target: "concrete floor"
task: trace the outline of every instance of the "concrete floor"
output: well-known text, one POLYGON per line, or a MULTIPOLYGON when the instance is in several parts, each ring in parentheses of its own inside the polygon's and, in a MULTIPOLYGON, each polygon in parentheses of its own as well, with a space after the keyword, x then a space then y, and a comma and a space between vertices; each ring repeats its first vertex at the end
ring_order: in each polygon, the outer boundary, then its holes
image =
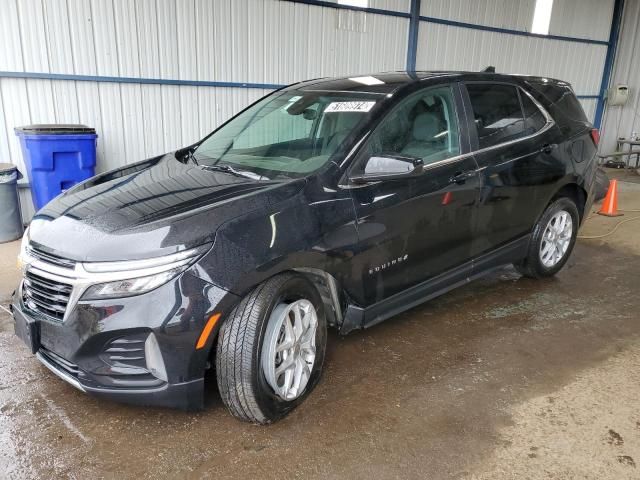
MULTIPOLYGON (((208 408, 200 413, 129 407, 91 399, 60 381, 43 368, 10 333, 12 322, 0 313, 0 428, 0 476, 11 478, 399 478, 521 479, 562 478, 623 479, 640 478, 636 462, 640 462, 640 333, 638 288, 640 277, 640 220, 623 224, 615 234, 600 240, 580 240, 567 267, 555 279, 536 281, 521 278, 510 267, 365 331, 342 338, 331 334, 325 376, 309 400, 285 420, 266 428, 239 423, 227 414, 214 388, 208 396, 208 408)), ((15 243, 0 246, 1 269, 0 295, 5 295, 16 282, 15 243)), ((619 221, 640 215, 629 211, 621 218, 591 217, 581 235, 603 234, 619 221)), ((640 186, 623 183, 619 207, 640 210, 640 186)))

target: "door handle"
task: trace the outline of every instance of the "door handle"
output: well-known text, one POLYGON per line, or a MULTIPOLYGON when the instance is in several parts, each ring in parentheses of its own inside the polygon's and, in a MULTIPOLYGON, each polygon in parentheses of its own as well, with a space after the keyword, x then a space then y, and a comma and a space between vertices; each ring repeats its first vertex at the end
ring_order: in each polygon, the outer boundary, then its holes
POLYGON ((546 154, 551 154, 553 150, 557 147, 557 144, 545 144, 542 148, 542 152, 546 154))
POLYGON ((466 171, 464 172, 459 172, 455 174, 450 178, 449 183, 452 184, 463 184, 468 180, 472 178, 476 175, 476 171, 466 171))

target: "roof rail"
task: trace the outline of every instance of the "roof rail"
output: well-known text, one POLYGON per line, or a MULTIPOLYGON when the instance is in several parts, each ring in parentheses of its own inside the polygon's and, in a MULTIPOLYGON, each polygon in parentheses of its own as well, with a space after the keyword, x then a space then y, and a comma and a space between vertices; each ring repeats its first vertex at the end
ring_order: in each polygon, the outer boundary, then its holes
POLYGON ((481 72, 488 73, 495 73, 495 66, 488 66, 481 72))

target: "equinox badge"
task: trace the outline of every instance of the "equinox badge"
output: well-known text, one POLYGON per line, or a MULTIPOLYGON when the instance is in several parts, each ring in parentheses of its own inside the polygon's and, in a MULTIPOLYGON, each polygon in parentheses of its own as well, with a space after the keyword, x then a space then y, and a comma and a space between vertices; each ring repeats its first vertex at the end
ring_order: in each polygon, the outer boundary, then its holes
POLYGON ((406 255, 391 260, 387 262, 369 269, 369 275, 376 273, 396 265, 397 264, 405 262, 408 258, 408 254, 404 254, 406 255))

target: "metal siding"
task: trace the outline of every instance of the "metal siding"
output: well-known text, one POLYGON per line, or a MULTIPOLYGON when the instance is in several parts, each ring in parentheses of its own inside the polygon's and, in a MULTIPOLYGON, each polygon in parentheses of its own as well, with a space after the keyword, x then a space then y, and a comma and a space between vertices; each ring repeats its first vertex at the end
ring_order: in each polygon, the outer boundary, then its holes
POLYGON ((48 121, 44 123, 64 123, 75 124, 80 123, 80 119, 77 106, 77 99, 76 86, 75 82, 63 81, 50 81, 53 94, 53 99, 55 111, 55 122, 48 121))
POLYGON ((73 68, 72 72, 77 74, 96 75, 97 73, 96 49, 94 40, 95 36, 93 25, 93 15, 91 2, 84 0, 67 0, 68 11, 74 13, 69 16, 69 39, 71 47, 73 62, 73 68))
POLYGON ((267 0, 260 2, 242 0, 226 1, 215 4, 215 12, 210 12, 211 2, 201 4, 203 15, 209 20, 208 28, 197 28, 205 21, 201 18, 195 29, 198 36, 196 57, 198 61, 200 73, 205 70, 217 80, 285 84, 309 78, 404 68, 409 23, 406 19, 340 9, 334 9, 298 3, 267 0), (216 64, 209 67, 199 65, 213 57, 216 64))
MULTIPOLYGON (((69 19, 70 15, 67 9, 67 4, 58 0, 44 0, 42 4, 44 8, 44 22, 46 41, 46 51, 48 55, 48 61, 51 73, 67 73, 74 70, 72 54, 69 19)), ((44 47, 41 43, 40 48, 44 47)))
POLYGON ((598 40, 608 41, 612 19, 615 0, 554 0, 549 33, 556 35, 561 35, 598 40))
POLYGON ((489 65, 495 66, 497 71, 505 73, 538 75, 561 79, 570 82, 578 95, 591 95, 598 91, 606 54, 606 46, 587 44, 540 38, 519 36, 502 33, 476 30, 422 22, 420 29, 416 64, 418 69, 431 70, 445 69, 478 71, 489 65))
POLYGON ((158 0, 156 15, 158 27, 158 40, 159 51, 163 53, 159 58, 159 62, 160 78, 170 78, 179 79, 178 51, 178 33, 176 19, 177 15, 176 10, 176 4, 175 0, 158 0))
POLYGON ((601 139, 600 148, 601 152, 613 152, 617 146, 616 141, 618 137, 629 137, 635 132, 640 135, 640 1, 634 0, 626 0, 615 62, 610 85, 623 84, 629 85, 630 95, 626 105, 622 106, 606 106, 601 129, 601 139))
POLYGON ((114 12, 115 39, 117 47, 117 51, 118 75, 125 77, 140 77, 140 63, 139 56, 147 52, 141 52, 138 43, 135 2, 127 0, 113 0, 114 12))
MULTIPOLYGON (((309 78, 403 69, 406 61, 409 19, 277 0, 91 0, 6 0, 0 18, 0 70, 88 75, 285 84, 309 78)), ((0 83, 0 155, 24 169, 21 152, 13 127, 30 123, 79 122, 94 126, 98 132, 98 173, 194 142, 270 90, 260 89, 125 84, 78 81, 1 78, 0 83)), ((417 68, 478 69, 493 63, 500 71, 550 75, 571 81, 579 94, 596 94, 606 48, 602 46, 535 39, 420 22, 417 68)), ((530 28, 534 0, 484 0, 468 1, 422 0, 422 14, 461 21, 522 30, 530 28)), ((588 8, 574 0, 556 0, 550 33, 601 39, 607 39, 612 0, 589 0, 588 8)), ((409 13, 410 0, 370 0, 369 7, 409 13)), ((27 191, 21 191, 25 220, 32 215, 27 191)), ((584 100, 585 110, 592 116, 594 100, 584 100)))
POLYGON ((0 81, 0 163, 6 163, 10 161, 11 155, 9 147, 9 136, 8 138, 9 130, 6 125, 5 112, 5 106, 4 101, 2 95, 2 91, 1 79, 0 81))
MULTIPOLYGON (((531 30, 536 0, 423 0, 421 7, 421 15, 474 24, 529 32, 531 30)), ((612 17, 614 0, 554 0, 549 33, 557 35, 607 41, 612 17)))
POLYGON ((145 136, 144 121, 145 113, 142 104, 142 86, 135 84, 122 84, 120 87, 120 93, 122 108, 122 127, 124 138, 124 147, 125 151, 124 164, 136 162, 145 158, 145 149, 144 140, 145 136))
POLYGON ((597 101, 596 99, 579 99, 580 102, 586 114, 588 119, 592 122, 594 121, 595 109, 596 109, 597 101))
POLYGON ((123 117, 121 93, 121 85, 115 84, 102 83, 98 85, 98 97, 101 107, 101 115, 102 131, 98 132, 99 137, 98 143, 104 143, 103 156, 98 158, 97 171, 101 171, 108 170, 122 166, 126 164, 126 155, 125 140, 123 126, 123 117))
POLYGON ((27 95, 30 100, 28 106, 30 113, 30 121, 34 123, 48 123, 52 118, 56 118, 52 85, 51 81, 45 80, 29 79, 25 81, 27 91, 27 95))
POLYGON ((78 106, 79 117, 80 121, 95 128, 99 135, 97 143, 97 164, 99 169, 105 162, 105 146, 108 142, 103 139, 104 133, 102 117, 102 112, 99 87, 97 83, 91 82, 76 82, 76 87, 78 106))
POLYGON ((0 15, 0 45, 3 45, 0 49, 0 70, 13 71, 22 71, 24 67, 22 53, 22 45, 20 35, 20 29, 18 21, 18 15, 17 0, 6 0, 2 6, 2 15, 0 15))
POLYGON ((28 108, 29 104, 27 89, 27 81, 23 79, 10 79, 4 78, 0 80, 0 92, 2 96, 2 100, 6 137, 10 159, 19 168, 21 172, 25 172, 24 164, 18 139, 14 132, 14 128, 18 126, 27 125, 31 123, 31 116, 28 108))
POLYGON ((22 47, 22 53, 24 61, 24 69, 27 71, 50 72, 48 53, 48 46, 46 36, 44 14, 41 0, 21 0, 18 2, 17 21, 20 27, 20 35, 22 47))
POLYGON ((530 30, 534 10, 535 0, 424 0, 421 4, 421 15, 449 20, 495 27, 522 30, 530 30))
POLYGON ((369 7, 374 8, 395 11, 409 13, 411 0, 369 0, 369 7))
MULTIPOLYGON (((96 73, 100 75, 115 76, 119 76, 119 67, 118 69, 119 57, 115 25, 115 14, 112 1, 95 0, 91 0, 91 5, 94 45, 96 64, 96 73)), ((78 74, 86 72, 83 71, 79 72, 73 72, 78 74)), ((80 68, 84 68, 81 64, 80 68)))

